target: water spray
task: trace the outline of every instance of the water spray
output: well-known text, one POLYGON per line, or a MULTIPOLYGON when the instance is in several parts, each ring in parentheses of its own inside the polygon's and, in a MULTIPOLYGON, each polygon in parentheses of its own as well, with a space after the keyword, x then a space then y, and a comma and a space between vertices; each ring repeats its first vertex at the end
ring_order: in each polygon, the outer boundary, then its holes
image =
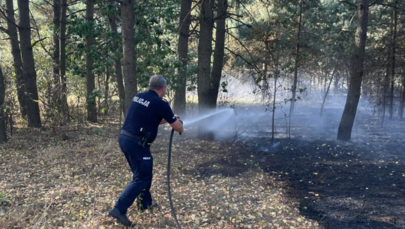
POLYGON ((234 110, 229 108, 228 109, 224 109, 218 110, 211 112, 210 112, 199 117, 197 117, 191 120, 185 120, 184 122, 184 126, 188 126, 195 123, 205 119, 216 115, 219 114, 227 112, 232 112, 233 114, 234 110))

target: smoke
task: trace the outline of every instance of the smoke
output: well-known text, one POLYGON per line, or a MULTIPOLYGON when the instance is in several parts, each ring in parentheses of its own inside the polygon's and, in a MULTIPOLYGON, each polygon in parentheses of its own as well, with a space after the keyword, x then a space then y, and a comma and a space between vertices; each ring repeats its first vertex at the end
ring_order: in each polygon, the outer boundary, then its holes
MULTIPOLYGON (((219 101, 221 108, 213 110, 201 115, 193 115, 189 113, 184 123, 186 131, 201 128, 206 131, 213 131, 217 140, 230 139, 242 141, 251 138, 270 138, 272 129, 272 108, 271 93, 264 97, 260 90, 254 86, 252 81, 239 79, 228 76, 222 80, 227 82, 226 92, 220 92, 219 101), (201 122, 205 123, 201 127, 201 122)), ((290 96, 288 88, 278 87, 275 114, 275 138, 280 139, 289 138, 288 128, 290 128, 290 137, 296 139, 319 140, 336 140, 338 128, 346 101, 346 91, 342 90, 338 91, 331 88, 323 109, 321 117, 321 108, 325 93, 325 90, 321 87, 313 87, 297 95, 301 98, 296 102, 295 111, 289 124, 289 115, 290 103, 288 99, 290 96)), ((359 104, 356 118, 352 133, 352 141, 361 142, 370 141, 370 132, 375 131, 378 125, 378 111, 373 104, 369 103, 367 98, 362 98, 359 104)), ((269 81, 270 87, 273 82, 269 81)), ((305 82, 300 83, 305 86, 305 82)))

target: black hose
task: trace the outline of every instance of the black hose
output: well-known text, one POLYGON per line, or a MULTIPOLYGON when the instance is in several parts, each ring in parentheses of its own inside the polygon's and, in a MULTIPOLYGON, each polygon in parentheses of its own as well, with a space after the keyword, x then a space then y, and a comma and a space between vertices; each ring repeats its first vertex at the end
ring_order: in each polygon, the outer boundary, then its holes
POLYGON ((167 173, 167 178, 168 196, 169 200, 171 209, 171 212, 175 222, 178 229, 181 229, 181 227, 177 218, 173 205, 171 193, 170 182, 170 174, 171 156, 172 142, 174 133, 174 129, 172 129, 170 137, 168 152, 168 156, 167 173))

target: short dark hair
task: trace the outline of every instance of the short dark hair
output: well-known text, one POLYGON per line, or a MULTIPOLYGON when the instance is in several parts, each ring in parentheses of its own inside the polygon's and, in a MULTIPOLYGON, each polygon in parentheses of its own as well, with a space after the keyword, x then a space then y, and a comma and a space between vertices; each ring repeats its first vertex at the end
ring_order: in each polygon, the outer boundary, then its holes
POLYGON ((152 89, 160 90, 162 88, 166 86, 166 80, 163 76, 159 75, 154 75, 150 78, 149 83, 149 88, 152 89))

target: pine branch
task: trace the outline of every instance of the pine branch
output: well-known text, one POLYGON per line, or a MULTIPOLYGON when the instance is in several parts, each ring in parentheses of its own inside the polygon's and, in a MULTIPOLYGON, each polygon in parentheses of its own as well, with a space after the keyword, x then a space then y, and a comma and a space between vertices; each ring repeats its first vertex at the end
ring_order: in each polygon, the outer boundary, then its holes
POLYGON ((32 14, 31 9, 30 11, 31 18, 33 22, 33 23, 35 26, 36 31, 39 39, 38 41, 34 42, 34 44, 39 43, 40 43, 41 46, 44 51, 51 57, 53 57, 53 56, 46 48, 42 42, 42 41, 46 39, 46 37, 42 39, 40 35, 39 29, 35 19, 32 14))
POLYGON ((9 35, 9 31, 3 27, 0 27, 0 31, 1 31, 7 34, 8 35, 9 35))
POLYGON ((10 20, 6 14, 3 9, 0 9, 0 13, 4 19, 5 19, 10 23, 15 26, 19 29, 20 27, 14 22, 10 20))

